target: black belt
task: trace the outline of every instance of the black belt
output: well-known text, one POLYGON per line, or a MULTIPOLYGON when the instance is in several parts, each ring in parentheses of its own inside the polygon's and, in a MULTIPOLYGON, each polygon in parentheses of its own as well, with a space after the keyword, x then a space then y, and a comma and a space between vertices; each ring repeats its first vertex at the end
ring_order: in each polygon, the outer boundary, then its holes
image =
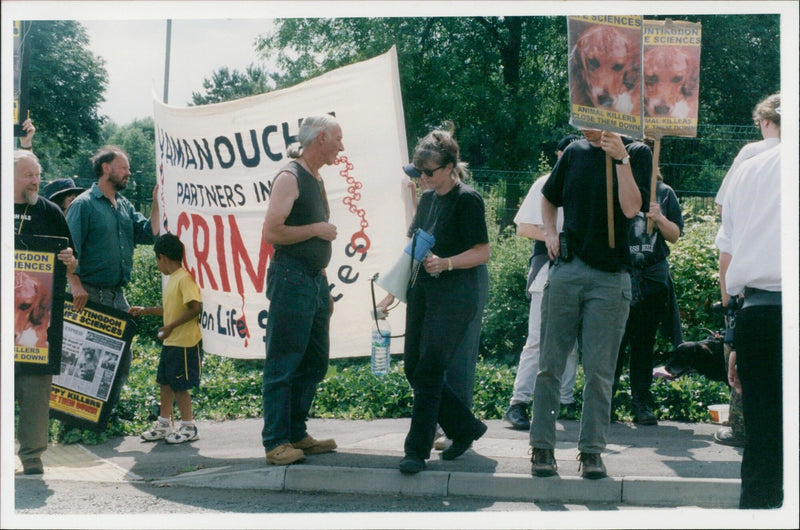
POLYGON ((754 288, 745 287, 744 292, 744 300, 742 308, 757 306, 782 306, 782 295, 781 291, 770 291, 754 288))

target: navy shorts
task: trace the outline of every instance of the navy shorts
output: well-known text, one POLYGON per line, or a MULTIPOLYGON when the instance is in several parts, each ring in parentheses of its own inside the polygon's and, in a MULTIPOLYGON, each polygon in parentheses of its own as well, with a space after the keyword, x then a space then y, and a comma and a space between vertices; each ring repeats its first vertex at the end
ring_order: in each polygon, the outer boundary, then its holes
POLYGON ((169 346, 163 344, 157 373, 156 382, 163 385, 169 385, 173 391, 183 391, 195 387, 199 387, 203 353, 202 352, 202 341, 191 347, 169 346))

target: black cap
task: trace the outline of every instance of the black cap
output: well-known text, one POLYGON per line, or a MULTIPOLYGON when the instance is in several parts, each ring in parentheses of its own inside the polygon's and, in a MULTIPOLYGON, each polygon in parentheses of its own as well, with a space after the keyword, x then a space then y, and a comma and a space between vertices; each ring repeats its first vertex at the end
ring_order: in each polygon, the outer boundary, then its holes
POLYGON ((415 168, 413 164, 407 164, 403 166, 403 170, 409 177, 414 178, 419 178, 421 177, 421 173, 415 168))
POLYGON ((73 194, 77 195, 85 191, 85 188, 81 188, 76 186, 72 178, 65 178, 61 179, 57 179, 47 184, 43 190, 43 196, 49 200, 53 201, 61 196, 66 195, 73 194))

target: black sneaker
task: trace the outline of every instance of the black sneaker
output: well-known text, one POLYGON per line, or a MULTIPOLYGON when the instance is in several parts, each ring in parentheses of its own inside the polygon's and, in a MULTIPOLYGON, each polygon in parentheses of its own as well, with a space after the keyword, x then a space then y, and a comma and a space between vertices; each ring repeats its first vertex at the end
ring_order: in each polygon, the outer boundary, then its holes
POLYGON ((531 473, 536 476, 545 477, 556 475, 557 471, 557 464, 554 455, 554 449, 533 448, 531 460, 532 464, 531 469, 531 473))
POLYGON ((467 437, 459 440, 454 439, 451 445, 442 451, 441 456, 442 460, 452 460, 462 455, 472 444, 472 442, 480 438, 487 431, 487 427, 484 423, 480 422, 473 433, 467 437))
POLYGON ((411 455, 406 455, 399 463, 398 467, 401 472, 405 474, 415 474, 420 472, 425 469, 426 465, 424 459, 411 455))
POLYGON ((607 477, 606 469, 602 461, 601 455, 598 453, 585 453, 581 452, 578 456, 579 464, 579 470, 583 470, 581 476, 588 479, 598 479, 607 477))
POLYGON ((656 417, 652 411, 647 405, 634 401, 632 404, 632 409, 633 421, 635 424, 646 425, 657 425, 658 422, 656 417))
POLYGON ((528 412, 529 403, 517 403, 510 406, 504 415, 504 419, 511 424, 515 430, 530 430, 530 418, 528 412))

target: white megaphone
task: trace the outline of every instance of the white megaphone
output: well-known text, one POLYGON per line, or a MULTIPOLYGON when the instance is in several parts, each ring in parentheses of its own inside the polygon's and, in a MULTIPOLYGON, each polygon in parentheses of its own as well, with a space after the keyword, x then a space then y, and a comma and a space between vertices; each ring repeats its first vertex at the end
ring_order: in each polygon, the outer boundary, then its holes
POLYGON ((396 263, 387 271, 378 275, 374 282, 402 302, 407 302, 407 292, 411 275, 430 251, 435 241, 434 236, 421 229, 418 229, 396 263))

